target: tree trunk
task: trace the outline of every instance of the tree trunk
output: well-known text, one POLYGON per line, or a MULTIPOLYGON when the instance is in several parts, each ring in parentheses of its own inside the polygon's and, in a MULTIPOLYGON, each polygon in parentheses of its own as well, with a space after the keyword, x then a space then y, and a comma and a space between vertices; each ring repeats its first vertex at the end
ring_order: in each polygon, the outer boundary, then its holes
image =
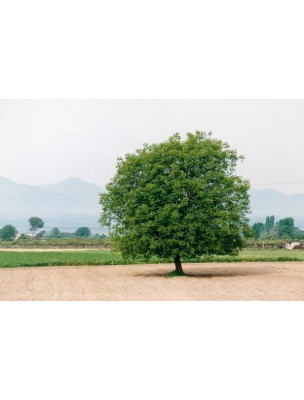
POLYGON ((180 255, 178 255, 174 257, 175 267, 175 271, 177 275, 184 275, 184 271, 183 271, 181 262, 180 257, 180 255))

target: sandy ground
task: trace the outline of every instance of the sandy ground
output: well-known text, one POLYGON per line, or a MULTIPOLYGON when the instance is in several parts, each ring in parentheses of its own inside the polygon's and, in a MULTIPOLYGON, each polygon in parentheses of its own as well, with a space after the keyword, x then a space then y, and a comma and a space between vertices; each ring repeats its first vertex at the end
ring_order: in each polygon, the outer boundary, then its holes
POLYGON ((169 278, 165 275, 172 270, 173 266, 168 264, 154 265, 106 266, 63 267, 5 268, 0 269, 0 300, 304 300, 304 262, 284 263, 240 263, 184 264, 184 270, 189 276, 185 277, 169 278))

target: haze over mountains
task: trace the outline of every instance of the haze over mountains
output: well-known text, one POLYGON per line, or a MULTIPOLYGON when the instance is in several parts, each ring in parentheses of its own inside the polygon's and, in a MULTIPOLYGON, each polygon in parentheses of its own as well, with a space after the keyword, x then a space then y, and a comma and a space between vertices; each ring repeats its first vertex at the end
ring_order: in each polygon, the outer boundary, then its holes
MULTIPOLYGON (((103 189, 94 184, 75 178, 69 178, 56 184, 34 186, 34 185, 19 184, 8 179, 0 177, 0 226, 10 223, 20 231, 26 231, 28 227, 28 218, 32 216, 40 216, 45 222, 45 229, 49 230, 56 226, 62 231, 73 231, 81 226, 87 226, 94 232, 105 232, 97 225, 101 209, 99 203, 99 194, 103 189)), ((250 192, 252 213, 249 217, 252 223, 265 220, 266 216, 273 215, 278 219, 291 216, 295 219, 295 225, 304 229, 304 194, 287 195, 272 189, 258 190, 253 188, 250 192)))
POLYGON ((99 193, 103 190, 96 185, 76 178, 69 178, 56 184, 42 185, 38 186, 22 184, 19 184, 8 179, 0 177, 0 226, 9 223, 17 227, 18 230, 26 230, 28 227, 28 218, 32 216, 39 216, 45 221, 45 229, 51 229, 56 226, 63 231, 73 231, 81 226, 88 226, 93 231, 101 231, 98 222, 100 212, 99 193))
POLYGON ((252 212, 250 216, 251 222, 265 222, 266 216, 274 215, 277 221, 282 218, 293 217, 295 221, 295 226, 304 229, 304 195, 303 193, 288 195, 273 189, 263 189, 265 190, 250 189, 251 207, 252 212))

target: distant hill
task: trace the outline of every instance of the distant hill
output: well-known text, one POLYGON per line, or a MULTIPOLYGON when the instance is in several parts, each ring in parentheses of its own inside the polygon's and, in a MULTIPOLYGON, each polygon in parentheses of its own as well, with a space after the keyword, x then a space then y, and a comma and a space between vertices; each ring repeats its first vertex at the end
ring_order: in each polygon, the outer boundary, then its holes
MULTIPOLYGON (((69 178, 59 183, 39 186, 20 184, 0 176, 0 227, 8 223, 14 224, 20 232, 28 229, 28 218, 32 216, 40 216, 45 222, 45 229, 51 229, 56 226, 63 231, 73 231, 81 226, 87 226, 94 231, 101 231, 98 222, 101 209, 99 202, 99 193, 104 190, 96 185, 77 178, 69 178)), ((258 190, 253 188, 250 192, 252 212, 249 216, 251 223, 264 221, 267 215, 274 215, 276 219, 292 216, 297 226, 304 230, 304 194, 287 195, 272 189, 258 190)))
POLYGON ((25 230, 28 226, 28 218, 32 216, 40 216, 45 222, 46 228, 50 229, 55 226, 62 230, 71 231, 75 230, 79 226, 87 226, 94 230, 100 230, 98 223, 99 213, 100 215, 99 194, 103 190, 96 185, 76 178, 70 178, 56 184, 35 186, 31 185, 19 184, 8 179, 0 177, 0 226, 10 223, 16 226, 21 230, 25 230))
POLYGON ((287 217, 293 217, 295 221, 295 225, 304 230, 304 194, 287 195, 273 189, 269 189, 261 190, 253 189, 250 191, 251 205, 252 212, 249 219, 253 222, 264 222, 265 218, 270 215, 275 215, 276 220, 287 217))

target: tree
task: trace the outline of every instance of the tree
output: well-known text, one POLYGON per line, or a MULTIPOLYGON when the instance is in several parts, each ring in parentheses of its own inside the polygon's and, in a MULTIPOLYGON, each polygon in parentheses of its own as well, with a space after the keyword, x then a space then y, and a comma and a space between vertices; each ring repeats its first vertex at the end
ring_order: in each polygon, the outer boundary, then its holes
POLYGON ((274 227, 275 217, 273 216, 268 216, 267 215, 266 220, 264 227, 264 232, 267 234, 269 234, 274 227))
POLYGON ((257 240, 260 237, 264 230, 264 224, 259 222, 254 224, 253 224, 252 228, 254 232, 254 236, 257 240))
POLYGON ((76 234, 77 237, 89 237, 91 234, 91 232, 89 228, 87 227, 81 227, 77 229, 75 234, 76 234))
POLYGON ((9 225, 5 225, 0 231, 0 239, 4 241, 9 241, 13 240, 16 236, 18 232, 14 226, 7 224, 9 225))
POLYGON ((269 219, 269 231, 272 232, 270 231, 274 228, 275 224, 275 218, 274 216, 270 216, 269 219))
POLYGON ((28 240, 31 238, 29 236, 23 233, 19 236, 18 240, 28 240))
POLYGON ((264 227, 264 230, 266 234, 269 233, 270 229, 269 218, 267 215, 264 227))
POLYGON ((251 228, 248 222, 245 225, 244 223, 243 230, 243 234, 244 238, 248 239, 250 238, 254 238, 255 236, 255 232, 252 227, 251 228))
POLYGON ((44 227, 44 223, 42 219, 38 217, 30 217, 28 221, 30 225, 30 230, 34 235, 37 230, 42 228, 44 227))
POLYGON ((242 159, 235 150, 231 150, 228 144, 212 138, 211 133, 197 132, 193 134, 189 132, 184 142, 179 134, 175 134, 163 143, 149 145, 147 144, 133 154, 128 154, 123 158, 118 159, 116 174, 106 187, 107 192, 100 195, 100 203, 102 207, 100 222, 102 226, 112 226, 111 237, 121 251, 124 257, 142 255, 148 260, 152 255, 175 260, 175 275, 183 275, 181 259, 210 254, 236 254, 243 244, 243 227, 247 223, 246 215, 249 211, 249 183, 235 174, 237 162, 242 159))
POLYGON ((294 238, 299 240, 304 239, 304 231, 301 230, 297 227, 295 227, 294 230, 294 238))
POLYGON ((58 227, 54 227, 51 232, 50 235, 51 238, 61 238, 61 233, 58 227))
POLYGON ((36 239, 40 239, 44 237, 46 233, 46 232, 47 231, 43 230, 41 231, 36 235, 36 239))
POLYGON ((77 235, 76 234, 75 232, 61 232, 61 236, 59 237, 64 238, 73 238, 77 235))
POLYGON ((287 218, 279 220, 278 225, 278 234, 280 238, 290 238, 290 239, 294 238, 294 233, 295 235, 294 228, 294 219, 290 217, 287 218))

